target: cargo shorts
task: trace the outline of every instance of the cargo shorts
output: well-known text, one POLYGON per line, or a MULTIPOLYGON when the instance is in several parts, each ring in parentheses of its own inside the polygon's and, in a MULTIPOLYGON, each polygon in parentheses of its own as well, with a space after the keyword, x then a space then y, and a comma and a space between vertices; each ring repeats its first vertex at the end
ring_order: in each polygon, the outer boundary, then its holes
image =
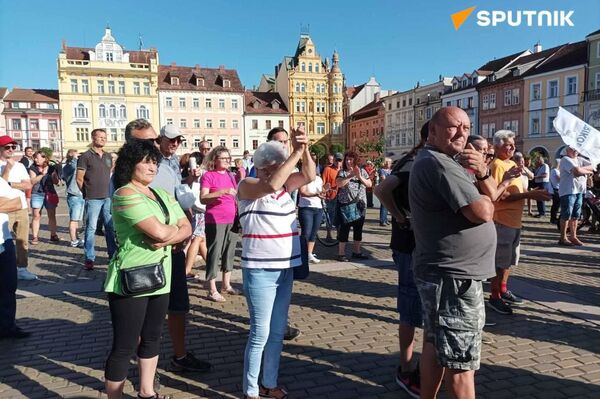
POLYGON ((485 321, 485 313, 482 282, 478 280, 453 278, 445 276, 418 276, 415 280, 423 308, 424 328, 424 340, 434 345, 439 363, 442 367, 461 370, 479 370, 480 362, 482 331, 485 321))

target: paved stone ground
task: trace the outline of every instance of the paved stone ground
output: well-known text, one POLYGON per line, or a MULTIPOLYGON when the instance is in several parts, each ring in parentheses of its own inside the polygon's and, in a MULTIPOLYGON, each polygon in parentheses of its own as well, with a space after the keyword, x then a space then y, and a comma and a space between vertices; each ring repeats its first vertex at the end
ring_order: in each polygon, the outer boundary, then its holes
MULTIPOLYGON (((600 398, 600 235, 583 234, 582 239, 589 244, 581 249, 556 247, 557 231, 549 223, 528 218, 524 232, 522 265, 515 270, 511 286, 515 292, 530 300, 517 309, 514 316, 487 315, 497 325, 486 329, 482 366, 476 377, 478 398, 600 398)), ((309 279, 295 284, 290 316, 293 324, 301 328, 303 334, 296 340, 285 345, 282 357, 280 382, 288 387, 291 398, 400 398, 409 397, 393 382, 397 356, 396 274, 387 247, 389 229, 378 225, 376 211, 370 210, 364 250, 375 258, 362 264, 332 262, 336 248, 316 248, 324 262, 312 269, 309 279)), ((82 250, 68 248, 66 239, 57 245, 48 241, 48 233, 41 233, 43 243, 31 249, 31 270, 41 276, 36 282, 20 282, 18 313, 20 325, 34 333, 27 341, 0 341, 0 398, 103 398, 103 364, 112 343, 108 307, 100 288, 107 258, 99 257, 97 270, 88 272, 81 270, 82 250)), ((211 373, 178 375, 167 370, 172 343, 165 329, 159 366, 163 393, 173 394, 175 398, 241 398, 241 372, 248 325, 248 311, 243 297, 232 297, 224 304, 208 302, 199 282, 191 282, 192 307, 188 331, 189 350, 212 362, 215 368, 211 373)), ((136 372, 133 365, 125 394, 135 397, 136 372)), ((236 270, 234 280, 241 283, 240 273, 236 270)), ((59 217, 59 224, 66 226, 66 217, 59 217)), ((60 236, 67 238, 66 229, 61 229, 60 236)), ((58 214, 67 213, 61 205, 58 214)))

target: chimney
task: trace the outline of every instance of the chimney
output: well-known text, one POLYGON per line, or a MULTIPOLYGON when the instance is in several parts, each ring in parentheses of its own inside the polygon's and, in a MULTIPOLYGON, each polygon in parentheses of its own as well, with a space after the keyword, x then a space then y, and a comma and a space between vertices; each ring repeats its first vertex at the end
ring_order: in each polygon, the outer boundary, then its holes
POLYGON ((224 65, 219 65, 219 71, 224 71, 225 68, 224 65))
POLYGON ((172 67, 176 67, 176 65, 177 67, 176 62, 171 62, 170 66, 172 67))
POLYGON ((194 69, 199 70, 200 69, 200 65, 199 64, 195 64, 194 69))
POLYGON ((533 52, 534 53, 540 53, 542 50, 542 45, 538 42, 534 45, 533 52))

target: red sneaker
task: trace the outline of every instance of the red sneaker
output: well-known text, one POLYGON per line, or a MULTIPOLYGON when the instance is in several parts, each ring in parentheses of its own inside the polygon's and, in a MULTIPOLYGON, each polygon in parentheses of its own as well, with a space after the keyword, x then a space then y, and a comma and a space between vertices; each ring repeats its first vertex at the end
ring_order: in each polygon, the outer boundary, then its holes
POLYGON ((398 367, 396 375, 396 381, 400 387, 404 389, 412 398, 420 398, 420 378, 418 366, 415 370, 406 373, 402 373, 400 367, 398 367))
POLYGON ((84 266, 85 270, 86 270, 90 271, 94 269, 94 261, 90 260, 85 260, 85 262, 84 266))

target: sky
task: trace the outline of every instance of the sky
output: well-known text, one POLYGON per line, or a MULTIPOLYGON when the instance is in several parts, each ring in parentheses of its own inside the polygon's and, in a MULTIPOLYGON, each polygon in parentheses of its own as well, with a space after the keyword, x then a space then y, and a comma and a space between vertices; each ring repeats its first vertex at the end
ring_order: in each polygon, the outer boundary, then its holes
POLYGON ((35 0, 0 0, 0 87, 40 88, 57 89, 56 62, 63 38, 72 47, 94 47, 101 39, 108 24, 118 43, 130 50, 138 50, 140 34, 145 48, 157 47, 161 64, 175 62, 179 65, 216 67, 220 65, 237 70, 244 86, 249 89, 258 85, 262 74, 273 74, 275 65, 281 62, 284 56, 294 54, 302 26, 307 26, 321 58, 330 57, 335 49, 340 55, 340 64, 348 85, 359 85, 374 76, 384 89, 409 90, 418 82, 425 84, 436 81, 439 75, 455 76, 472 71, 487 61, 531 48, 537 42, 548 48, 564 43, 584 40, 586 35, 600 28, 600 0, 434 0, 345 0, 257 1, 229 0, 115 1, 63 0, 59 1, 35 0), (573 27, 510 27, 506 26, 482 27, 476 24, 478 12, 495 10, 573 10, 573 27), (457 31, 452 24, 450 14, 474 6, 476 10, 457 31))

